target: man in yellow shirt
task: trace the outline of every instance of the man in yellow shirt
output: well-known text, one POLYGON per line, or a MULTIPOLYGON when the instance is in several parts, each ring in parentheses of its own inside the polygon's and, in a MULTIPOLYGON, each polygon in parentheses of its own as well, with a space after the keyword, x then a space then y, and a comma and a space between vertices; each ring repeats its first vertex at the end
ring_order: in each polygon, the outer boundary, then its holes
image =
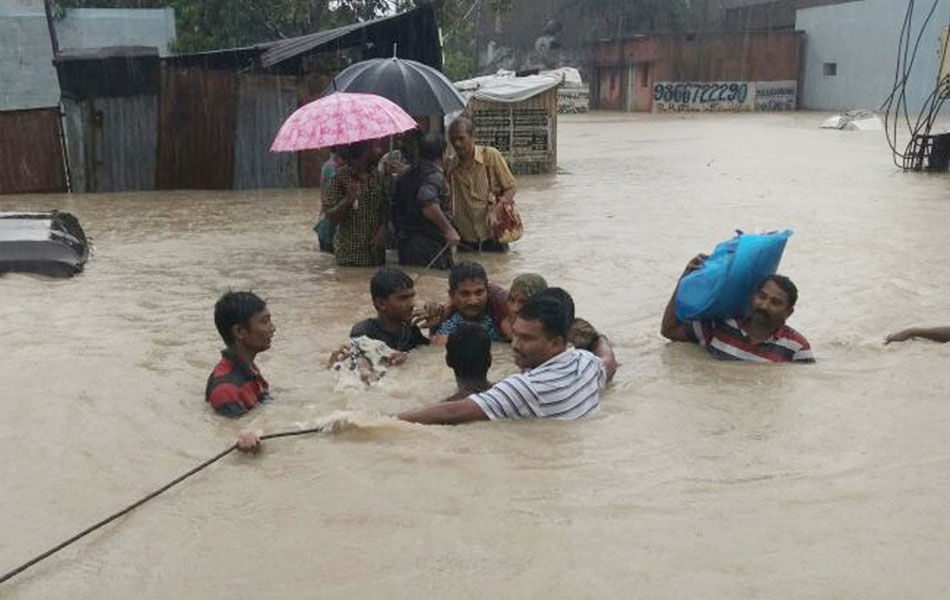
POLYGON ((493 147, 474 145, 474 123, 468 117, 460 116, 449 127, 449 139, 457 156, 448 170, 448 180, 452 195, 454 223, 461 237, 460 249, 502 252, 507 251, 507 245, 494 239, 489 222, 489 215, 495 206, 502 203, 513 203, 516 190, 514 177, 501 153, 493 147))

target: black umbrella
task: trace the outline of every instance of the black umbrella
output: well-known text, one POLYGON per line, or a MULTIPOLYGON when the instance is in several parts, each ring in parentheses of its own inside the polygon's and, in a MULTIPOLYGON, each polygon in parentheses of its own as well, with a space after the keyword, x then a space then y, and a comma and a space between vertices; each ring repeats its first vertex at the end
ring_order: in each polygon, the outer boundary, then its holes
POLYGON ((398 105, 411 115, 420 116, 446 114, 463 110, 465 106, 465 101, 447 78, 436 69, 415 61, 393 57, 372 59, 353 64, 337 74, 333 81, 324 94, 334 91, 354 93, 370 93, 385 97, 398 105))

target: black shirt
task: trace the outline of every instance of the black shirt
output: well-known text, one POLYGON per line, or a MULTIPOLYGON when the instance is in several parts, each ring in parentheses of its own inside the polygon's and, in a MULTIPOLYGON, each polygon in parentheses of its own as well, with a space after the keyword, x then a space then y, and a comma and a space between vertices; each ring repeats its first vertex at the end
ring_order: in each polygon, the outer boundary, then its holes
POLYGON ((445 213, 448 209, 448 186, 441 170, 433 161, 421 160, 418 164, 401 176, 396 185, 393 203, 393 220, 401 236, 410 237, 421 235, 444 242, 443 234, 437 225, 426 217, 421 211, 431 205, 439 205, 445 213))
POLYGON ((401 333, 397 335, 391 333, 383 328, 378 318, 370 318, 355 324, 352 328, 350 334, 351 338, 366 336, 372 339, 381 341, 391 348, 403 352, 409 351, 418 346, 426 345, 430 342, 422 333, 418 327, 403 323, 401 333))

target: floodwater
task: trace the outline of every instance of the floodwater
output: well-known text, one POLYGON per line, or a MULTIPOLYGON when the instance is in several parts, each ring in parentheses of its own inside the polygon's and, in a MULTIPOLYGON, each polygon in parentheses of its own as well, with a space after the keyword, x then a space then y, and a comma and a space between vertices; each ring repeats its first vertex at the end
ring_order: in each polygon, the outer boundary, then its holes
MULTIPOLYGON (((607 598, 682 599, 707 598, 946 598, 950 589, 950 397, 950 346, 921 342, 882 346, 885 332, 908 325, 950 323, 950 272, 947 268, 950 179, 896 171, 880 133, 818 130, 823 114, 636 116, 599 113, 560 119, 559 174, 519 181, 527 234, 508 256, 484 256, 491 278, 506 284, 519 272, 536 271, 573 292, 580 314, 610 336, 622 365, 596 416, 577 422, 483 423, 459 427, 425 427, 395 422, 384 415, 437 400, 453 391, 451 375, 437 349, 420 350, 374 389, 337 391, 322 363, 355 321, 371 315, 367 270, 342 270, 313 249, 314 191, 206 192, 0 197, 0 208, 59 208, 77 212, 98 250, 83 275, 63 282, 18 275, 0 278, 0 443, 0 573, 13 568, 227 447, 241 427, 280 432, 347 410, 339 433, 272 440, 256 458, 231 455, 162 496, 1 586, 1 598, 338 598, 357 599, 607 598), (797 282, 802 296, 790 323, 809 337, 819 361, 815 366, 764 366, 716 363, 696 347, 665 342, 658 334, 662 310, 685 262, 738 229, 751 231, 794 227, 781 269, 797 282), (203 402, 204 383, 221 347, 211 319, 214 300, 226 289, 251 288, 267 297, 278 329, 272 348, 258 359, 277 399, 239 424, 212 416, 203 402)), ((422 299, 445 296, 445 276, 426 274, 417 284, 422 299)), ((515 371, 506 346, 496 347, 495 379, 515 371)))

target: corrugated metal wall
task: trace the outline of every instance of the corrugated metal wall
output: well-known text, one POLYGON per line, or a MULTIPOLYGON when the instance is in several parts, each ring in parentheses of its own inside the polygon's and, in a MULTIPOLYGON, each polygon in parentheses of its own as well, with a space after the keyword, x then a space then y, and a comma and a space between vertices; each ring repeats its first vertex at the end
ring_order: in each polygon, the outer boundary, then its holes
POLYGON ((234 181, 236 124, 238 108, 238 87, 237 76, 235 72, 192 69, 162 69, 161 104, 159 109, 158 144, 158 159, 156 171, 156 189, 230 189, 234 181))
POLYGON ((66 178, 61 140, 60 117, 58 108, 0 112, 0 193, 57 192, 66 192, 66 178))
POLYGON ((70 160, 72 191, 77 193, 155 190, 157 144, 158 98, 153 95, 136 95, 123 97, 97 98, 79 101, 64 99, 67 146, 70 160))
POLYGON ((299 181, 297 159, 295 153, 270 153, 269 148, 280 126, 298 105, 298 87, 297 78, 268 75, 240 75, 238 81, 238 109, 233 188, 238 189, 289 187, 297 187, 299 181))

